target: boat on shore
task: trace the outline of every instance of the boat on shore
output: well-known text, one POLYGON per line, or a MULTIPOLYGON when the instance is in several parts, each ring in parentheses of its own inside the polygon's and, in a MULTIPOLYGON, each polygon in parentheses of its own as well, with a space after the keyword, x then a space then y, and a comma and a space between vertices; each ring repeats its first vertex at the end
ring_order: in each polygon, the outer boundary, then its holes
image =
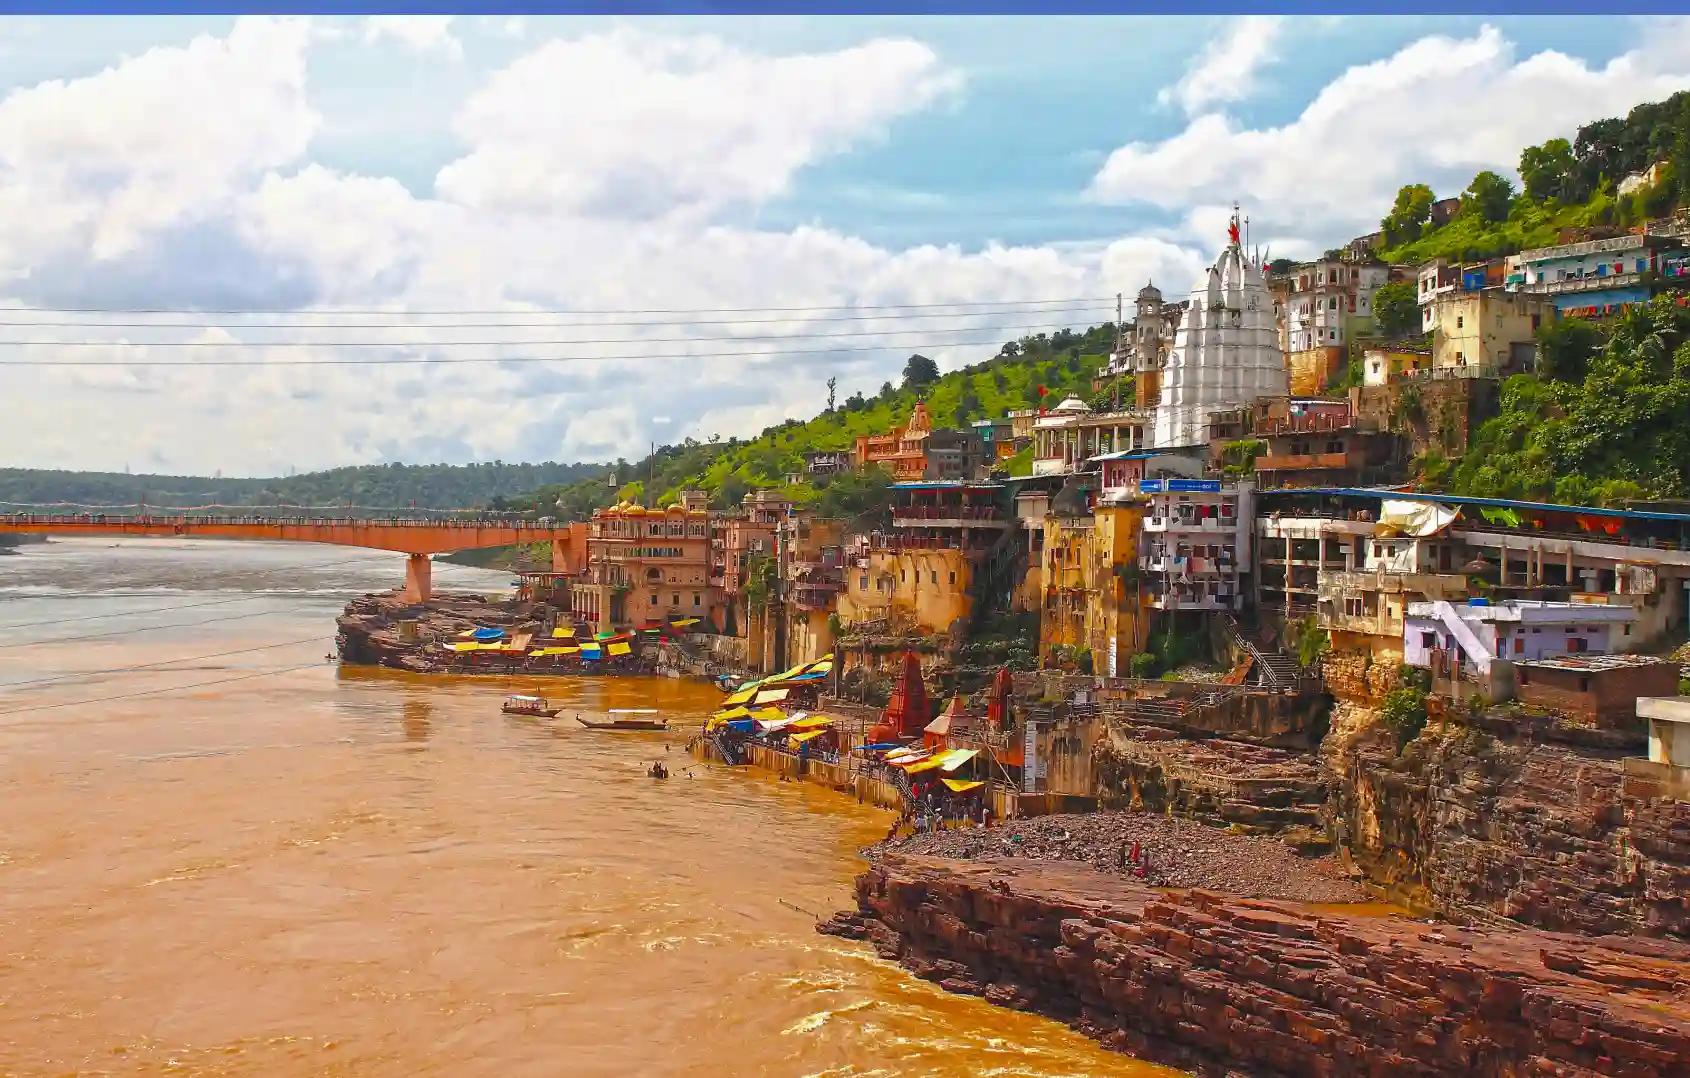
POLYGON ((598 721, 582 718, 579 714, 575 715, 576 721, 589 729, 615 731, 665 731, 669 728, 667 719, 650 717, 658 715, 655 709, 610 709, 606 720, 598 721))
POLYGON ((538 696, 513 695, 506 698, 501 707, 503 713, 530 717, 555 718, 563 709, 559 707, 550 707, 546 698, 538 696))

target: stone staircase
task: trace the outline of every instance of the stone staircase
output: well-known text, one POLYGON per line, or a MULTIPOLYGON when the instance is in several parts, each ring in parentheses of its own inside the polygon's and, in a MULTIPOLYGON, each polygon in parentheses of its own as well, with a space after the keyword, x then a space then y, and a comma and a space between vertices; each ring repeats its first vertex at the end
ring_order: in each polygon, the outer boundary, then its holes
POLYGON ((1294 657, 1283 651, 1264 648, 1251 639, 1231 615, 1222 617, 1222 624, 1227 636, 1252 662, 1253 668, 1262 685, 1281 688, 1297 687, 1307 679, 1308 673, 1299 665, 1294 657))

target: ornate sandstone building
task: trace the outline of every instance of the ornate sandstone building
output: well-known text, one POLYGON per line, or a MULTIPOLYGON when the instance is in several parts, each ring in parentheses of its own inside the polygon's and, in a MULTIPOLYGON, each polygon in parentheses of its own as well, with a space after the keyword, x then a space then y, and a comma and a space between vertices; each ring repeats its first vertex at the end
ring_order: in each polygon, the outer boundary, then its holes
POLYGON ((1261 265, 1243 251, 1236 208, 1229 229, 1229 243, 1208 273, 1205 284, 1194 290, 1162 374, 1151 443, 1156 448, 1196 446, 1206 441, 1206 423, 1209 412, 1245 406, 1262 396, 1287 396, 1289 389, 1286 365, 1274 321, 1274 305, 1261 265))

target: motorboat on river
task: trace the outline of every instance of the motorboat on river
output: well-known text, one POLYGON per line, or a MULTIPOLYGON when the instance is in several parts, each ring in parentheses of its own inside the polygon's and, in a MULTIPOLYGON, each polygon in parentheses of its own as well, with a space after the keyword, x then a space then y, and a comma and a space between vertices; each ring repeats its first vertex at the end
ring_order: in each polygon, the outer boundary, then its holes
POLYGON ((504 700, 501 710, 507 714, 545 718, 555 718, 561 711, 562 707, 550 707, 546 698, 538 696, 518 695, 511 695, 504 700))
POLYGON ((668 719, 655 717, 659 713, 654 709, 609 709, 606 720, 598 721, 583 718, 577 713, 575 720, 590 729, 612 731, 664 731, 668 729, 668 719))

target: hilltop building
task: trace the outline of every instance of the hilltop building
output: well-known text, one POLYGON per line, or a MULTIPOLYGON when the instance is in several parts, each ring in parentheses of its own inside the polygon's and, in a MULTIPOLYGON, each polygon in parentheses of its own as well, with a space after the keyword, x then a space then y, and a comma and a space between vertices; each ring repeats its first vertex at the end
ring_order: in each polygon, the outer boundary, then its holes
POLYGON ((712 586, 711 522, 703 492, 687 491, 681 502, 663 509, 649 509, 627 502, 596 511, 588 525, 586 571, 581 579, 571 587, 570 604, 572 614, 606 632, 661 624, 673 618, 697 618, 719 627, 721 623, 721 590, 712 586))
POLYGON ((1150 445, 1159 448, 1191 446, 1205 443, 1208 412, 1249 404, 1260 396, 1289 396, 1289 383, 1285 359, 1274 324, 1273 301, 1261 266, 1243 251, 1236 210, 1229 226, 1229 241, 1201 287, 1194 291, 1164 368, 1150 445))

